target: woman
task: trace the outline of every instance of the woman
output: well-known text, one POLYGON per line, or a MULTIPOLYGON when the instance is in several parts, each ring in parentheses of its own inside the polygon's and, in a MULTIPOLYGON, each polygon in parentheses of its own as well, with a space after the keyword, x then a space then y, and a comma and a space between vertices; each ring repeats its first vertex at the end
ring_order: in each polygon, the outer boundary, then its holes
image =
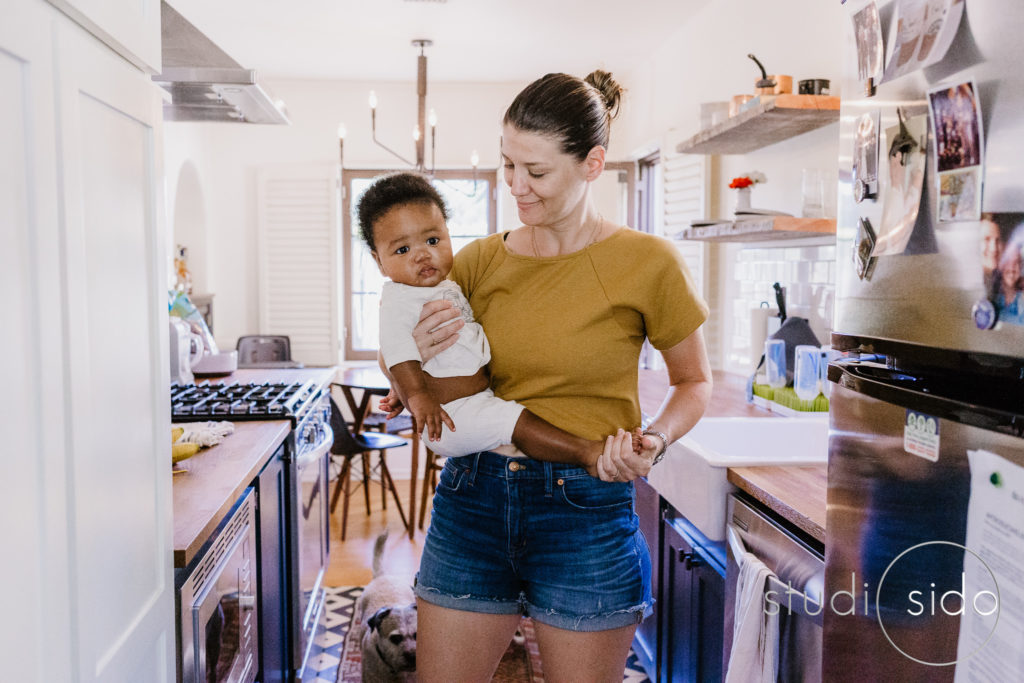
MULTIPOLYGON (((475 241, 457 254, 451 277, 461 285, 490 341, 492 386, 498 397, 519 401, 549 422, 587 439, 608 437, 593 478, 580 466, 527 460, 511 446, 445 461, 417 579, 419 681, 489 681, 524 612, 533 618, 547 681, 620 681, 637 624, 651 612, 650 557, 632 508, 633 479, 645 475, 669 444, 685 434, 701 417, 711 392, 711 376, 701 331, 707 312, 676 249, 667 241, 611 223, 596 210, 590 186, 603 172, 611 120, 617 111, 622 90, 608 73, 596 71, 585 79, 549 73, 520 92, 504 116, 501 147, 505 179, 515 199, 522 227, 475 241), (641 424, 636 380, 639 355, 645 337, 664 354, 671 387, 634 453, 630 432, 641 424)), ((414 333, 424 361, 454 342, 459 324, 440 326, 458 315, 447 302, 430 302, 414 333)))
POLYGON ((1024 325, 1024 279, 1022 279, 1022 262, 1024 262, 1024 226, 1020 226, 1014 230, 1004 249, 1000 258, 996 286, 997 290, 994 303, 999 313, 998 320, 1005 324, 1024 325))

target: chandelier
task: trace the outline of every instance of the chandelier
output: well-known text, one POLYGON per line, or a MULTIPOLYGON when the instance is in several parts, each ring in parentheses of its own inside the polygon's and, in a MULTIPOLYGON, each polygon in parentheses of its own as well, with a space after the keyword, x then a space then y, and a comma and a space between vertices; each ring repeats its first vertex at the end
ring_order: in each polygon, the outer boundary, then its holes
MULTIPOLYGON (((424 48, 432 46, 433 41, 428 39, 415 39, 411 41, 413 47, 419 48, 420 52, 417 58, 417 122, 411 133, 415 144, 415 161, 410 160, 379 140, 376 133, 376 117, 378 101, 375 91, 370 92, 368 101, 371 112, 371 125, 372 139, 374 143, 407 165, 411 166, 421 173, 434 175, 435 169, 436 139, 437 115, 432 108, 427 112, 426 105, 427 83, 427 59, 424 48), (425 129, 429 124, 430 142, 430 169, 426 168, 425 129)), ((346 131, 344 124, 338 124, 339 158, 343 167, 343 154, 346 131)), ((473 150, 470 161, 475 179, 479 158, 477 151, 473 150)))

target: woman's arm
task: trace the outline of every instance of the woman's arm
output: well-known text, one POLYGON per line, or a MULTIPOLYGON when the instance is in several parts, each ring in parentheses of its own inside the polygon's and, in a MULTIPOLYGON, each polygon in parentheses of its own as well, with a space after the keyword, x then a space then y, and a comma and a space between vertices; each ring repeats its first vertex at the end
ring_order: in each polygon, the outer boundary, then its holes
MULTIPOLYGON (((702 332, 699 327, 695 332, 674 346, 662 352, 667 368, 670 386, 656 416, 647 429, 666 434, 668 441, 666 447, 687 433, 702 416, 710 399, 712 387, 712 376, 702 332)), ((598 471, 602 479, 610 481, 628 481, 647 474, 651 468, 654 457, 662 448, 661 438, 647 434, 642 437, 641 451, 638 455, 621 443, 607 446, 599 461, 598 471)))

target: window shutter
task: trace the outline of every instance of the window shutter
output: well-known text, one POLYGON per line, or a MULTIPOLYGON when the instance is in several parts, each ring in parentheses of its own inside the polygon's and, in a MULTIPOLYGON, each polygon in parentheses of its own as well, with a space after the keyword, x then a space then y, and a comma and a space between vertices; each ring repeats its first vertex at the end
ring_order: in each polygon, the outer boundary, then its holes
POLYGON ((292 359, 308 365, 332 365, 339 362, 339 202, 337 165, 266 166, 259 170, 257 180, 259 316, 259 334, 280 334, 290 336, 292 359))
MULTIPOLYGON (((708 287, 714 275, 711 271, 714 264, 708 255, 708 245, 701 241, 677 239, 678 235, 695 219, 707 218, 709 214, 708 182, 710 161, 708 155, 675 154, 667 150, 674 150, 677 141, 670 134, 662 148, 662 166, 664 231, 666 236, 672 239, 683 256, 693 276, 699 291, 711 308, 711 314, 704 326, 705 340, 709 349, 718 348, 722 328, 715 313, 719 308, 715 288, 708 287)), ((712 366, 717 363, 712 351, 712 366)))

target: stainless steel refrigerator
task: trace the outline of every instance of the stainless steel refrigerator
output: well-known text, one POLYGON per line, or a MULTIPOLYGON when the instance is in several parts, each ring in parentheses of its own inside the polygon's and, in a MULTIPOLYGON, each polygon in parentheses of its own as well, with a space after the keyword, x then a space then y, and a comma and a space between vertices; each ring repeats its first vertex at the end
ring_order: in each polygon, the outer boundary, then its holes
POLYGON ((1024 681, 1024 364, 1024 323, 1016 295, 1024 211, 1024 3, 1001 0, 908 0, 875 4, 885 50, 882 67, 872 46, 871 1, 848 2, 840 132, 835 333, 832 346, 849 354, 829 367, 831 394, 823 664, 824 681, 1024 681), (913 60, 927 48, 952 38, 943 58, 915 69, 913 60), (894 50, 908 72, 884 74, 894 50), (944 37, 942 19, 963 12, 954 32, 944 37), (913 212, 915 169, 923 174, 916 217, 913 212), (987 242, 986 229, 995 230, 994 245, 987 242), (970 106, 957 109, 965 92, 970 106))

